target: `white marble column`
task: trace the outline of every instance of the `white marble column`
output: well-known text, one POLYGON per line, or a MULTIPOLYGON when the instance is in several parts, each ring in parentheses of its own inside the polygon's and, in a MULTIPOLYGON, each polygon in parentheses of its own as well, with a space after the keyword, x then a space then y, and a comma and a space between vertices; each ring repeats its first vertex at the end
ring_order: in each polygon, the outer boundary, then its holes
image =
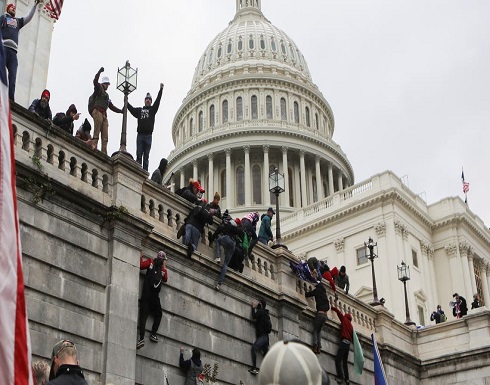
POLYGON ((433 278, 429 280, 432 286, 432 290, 434 294, 434 301, 438 301, 439 297, 436 282, 434 255, 434 249, 429 246, 428 250, 427 250, 429 262, 430 273, 430 277, 432 277, 433 278))
POLYGON ((474 275, 474 272, 470 273, 468 255, 471 251, 471 246, 466 242, 464 241, 459 243, 459 250, 461 262, 462 270, 464 281, 464 293, 466 294, 466 298, 471 299, 473 294, 471 280, 471 275, 474 275))
POLYGON ((251 179, 250 160, 250 146, 246 145, 247 146, 243 146, 244 154, 244 180, 245 204, 248 208, 251 204, 251 192, 252 186, 253 184, 251 179))
POLYGON ((232 176, 231 163, 231 149, 229 148, 225 150, 226 158, 226 193, 227 201, 229 206, 234 206, 235 202, 232 202, 233 198, 233 186, 232 179, 231 174, 232 176))
POLYGON ((489 265, 485 264, 482 264, 481 270, 482 274, 482 283, 483 295, 484 303, 487 308, 490 308, 490 294, 489 287, 490 283, 489 282, 490 272, 489 265))
POLYGON ((263 165, 263 175, 264 197, 264 205, 268 207, 270 206, 270 202, 269 181, 269 174, 270 170, 269 159, 269 145, 263 145, 264 162, 263 165))
POLYGON ((339 170, 338 179, 338 188, 339 192, 343 190, 343 177, 342 172, 343 171, 339 170))
POLYGON ((187 184, 185 178, 185 171, 183 167, 180 170, 180 188, 183 188, 187 186, 187 184))
POLYGON ((308 204, 308 199, 306 179, 305 160, 305 152, 304 150, 300 150, 300 164, 301 186, 301 206, 305 208, 308 204))
POLYGON ((450 278, 446 280, 451 287, 450 292, 453 293, 457 292, 461 294, 464 290, 464 286, 461 280, 461 263, 457 257, 458 253, 458 247, 454 244, 450 243, 449 245, 445 246, 445 250, 448 257, 449 262, 450 278))
POLYGON ((289 203, 290 199, 289 198, 291 192, 289 190, 289 182, 288 161, 287 155, 288 149, 288 147, 284 146, 283 148, 282 146, 283 162, 283 168, 282 173, 284 173, 285 186, 285 190, 283 194, 280 194, 283 196, 282 203, 285 207, 289 207, 289 203))
POLYGON ((472 290, 472 294, 473 294, 477 293, 476 278, 475 279, 474 266, 474 256, 472 251, 470 251, 468 255, 469 268, 471 281, 472 290))
POLYGON ((328 166, 328 196, 330 196, 334 194, 334 190, 333 175, 333 167, 331 163, 329 163, 328 166))
POLYGON ((193 178, 194 180, 198 180, 198 162, 199 161, 195 160, 191 163, 193 163, 193 178))
POLYGON ((214 186, 214 154, 209 152, 208 157, 208 165, 209 175, 207 191, 208 191, 208 201, 211 202, 214 198, 215 187, 214 186))
POLYGON ((316 181, 317 197, 318 201, 322 200, 324 198, 323 194, 323 190, 321 174, 320 163, 320 157, 317 155, 315 158, 315 167, 316 181))

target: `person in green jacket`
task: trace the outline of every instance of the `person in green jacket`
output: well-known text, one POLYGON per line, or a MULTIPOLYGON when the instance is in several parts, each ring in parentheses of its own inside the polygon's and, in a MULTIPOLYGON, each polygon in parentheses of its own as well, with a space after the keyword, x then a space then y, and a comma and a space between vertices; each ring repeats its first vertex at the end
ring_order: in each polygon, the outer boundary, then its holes
POLYGON ((258 235, 258 241, 266 245, 268 244, 269 240, 273 241, 273 235, 271 229, 271 221, 275 212, 272 207, 269 207, 266 214, 261 215, 261 224, 258 235))

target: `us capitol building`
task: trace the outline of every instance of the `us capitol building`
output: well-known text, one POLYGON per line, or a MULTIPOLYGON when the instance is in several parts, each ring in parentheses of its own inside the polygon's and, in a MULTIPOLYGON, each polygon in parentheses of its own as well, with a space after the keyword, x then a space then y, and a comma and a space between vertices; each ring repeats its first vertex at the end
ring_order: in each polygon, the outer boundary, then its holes
POLYGON ((170 154, 167 179, 173 173, 175 188, 186 186, 189 178, 200 179, 211 201, 216 190, 222 194, 221 208, 229 208, 232 215, 238 217, 251 211, 265 212, 269 206, 275 204, 275 196, 269 193, 269 175, 277 168, 284 176, 286 189, 280 198, 282 240, 296 255, 306 258, 312 256, 327 260, 330 266, 347 266, 351 284, 351 294, 367 302, 373 299, 370 261, 366 257, 365 243, 371 236, 378 244, 378 258, 375 262, 379 298, 384 298, 388 308, 401 320, 406 317, 402 284, 398 281, 397 268, 403 262, 409 265, 411 276, 408 286, 408 302, 413 321, 420 325, 428 325, 431 313, 440 303, 449 315, 452 310, 447 305, 455 292, 464 295, 470 305, 474 293, 479 293, 484 303, 490 303, 490 233, 482 221, 458 198, 450 197, 429 205, 405 186, 397 176, 390 172, 384 172, 356 185, 354 181, 354 172, 345 154, 333 138, 335 123, 332 109, 312 80, 306 60, 298 47, 283 31, 271 24, 261 11, 261 0, 236 0, 236 17, 208 45, 196 66, 191 88, 174 118, 172 132, 175 148, 170 154))
MULTIPOLYGON (((199 347, 205 364, 220 367, 216 378, 209 379, 212 384, 258 385, 258 379, 248 373, 255 331, 250 312, 250 300, 266 299, 272 321, 271 343, 293 337, 310 342, 316 304, 303 295, 312 286, 297 279, 288 266, 291 261, 312 257, 326 260, 331 267, 346 265, 351 285, 349 294, 339 293, 338 308, 351 314, 366 359, 362 375, 354 374, 352 352, 348 355, 351 385, 373 384, 373 353, 371 334, 375 335, 390 385, 488 384, 490 380, 490 231, 459 197, 448 197, 428 205, 389 170, 355 182, 353 169, 340 146, 333 141, 335 125, 332 109, 312 80, 306 61, 296 44, 261 13, 261 0, 237 0, 235 18, 207 47, 198 61, 190 89, 173 121, 172 132, 175 148, 169 156, 167 180, 172 178, 173 190, 186 185, 189 178, 200 179, 210 200, 216 190, 222 195, 221 208, 228 208, 234 218, 251 211, 263 212, 277 203, 269 191, 269 176, 276 168, 285 176, 285 190, 279 197, 282 247, 256 246, 254 262, 247 261, 242 274, 229 268, 222 290, 214 290, 221 267, 215 260, 215 250, 203 235, 197 251, 189 259, 177 232, 193 205, 151 181, 147 172, 124 154, 104 155, 21 107, 47 82, 42 72, 35 80, 20 77, 18 103, 11 104, 23 270, 33 359, 49 360, 53 345, 61 339, 74 340, 89 384, 154 385, 183 383, 185 374, 178 366, 179 347, 199 347), (149 343, 137 351, 138 304, 143 278, 139 263, 141 254, 153 258, 159 250, 167 251, 169 278, 160 295, 163 313, 157 344, 149 343), (456 320, 449 304, 455 291, 471 302, 474 293, 480 294, 483 306, 456 320), (430 315, 440 303, 449 321, 431 326, 430 315), (367 258, 365 243, 373 238, 373 258, 367 258), (410 269, 399 276, 399 266, 410 269)), ((340 324, 332 311, 322 333, 323 347, 318 361, 333 379, 340 324)), ((39 50, 48 53, 53 23, 40 13, 33 22, 46 29, 47 43, 40 43, 39 50)), ((36 42, 36 29, 25 29, 22 38, 36 42)), ((26 68, 34 63, 35 53, 20 62, 26 68)), ((216 231, 218 219, 204 231, 216 231)), ((326 289, 333 304, 332 289, 326 289)), ((28 2, 19 0, 19 9, 28 2)))

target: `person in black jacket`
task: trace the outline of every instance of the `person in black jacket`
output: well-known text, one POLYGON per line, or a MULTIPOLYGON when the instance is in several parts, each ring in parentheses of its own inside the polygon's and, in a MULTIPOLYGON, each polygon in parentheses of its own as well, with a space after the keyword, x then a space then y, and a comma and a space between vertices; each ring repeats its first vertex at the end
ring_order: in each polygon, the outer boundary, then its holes
POLYGON ((205 224, 213 224, 213 209, 207 210, 206 208, 206 204, 204 201, 200 201, 194 208, 192 208, 187 218, 185 225, 185 230, 184 243, 187 247, 187 256, 190 258, 193 252, 197 250, 200 238, 202 233, 204 229, 205 224))
POLYGON ((67 113, 60 112, 56 114, 53 120, 54 124, 65 131, 73 135, 74 121, 79 119, 80 113, 78 113, 75 105, 71 104, 66 112, 67 113))
POLYGON ((467 315, 467 311, 468 311, 466 299, 458 294, 459 293, 455 293, 454 292, 453 297, 455 301, 455 305, 453 307, 453 316, 457 318, 462 318, 462 317, 467 315))
POLYGON ((314 297, 315 299, 317 313, 313 323, 312 349, 315 354, 321 354, 321 331, 323 326, 328 318, 327 313, 330 308, 329 300, 328 299, 325 288, 321 282, 316 285, 315 289, 310 291, 306 292, 306 297, 314 297))
POLYGON ((83 372, 78 362, 77 350, 74 343, 68 340, 61 340, 54 345, 51 360, 51 367, 48 385, 88 385, 84 377, 83 372))
POLYGON ((151 180, 162 186, 163 182, 163 176, 167 167, 168 162, 166 158, 162 158, 159 164, 159 166, 153 173, 151 177, 151 180))
POLYGON ((256 363, 257 359, 257 352, 262 351, 265 357, 267 353, 269 348, 269 338, 265 323, 268 316, 268 309, 266 309, 266 302, 264 299, 260 299, 255 305, 252 301, 252 317, 255 321, 256 331, 256 339, 251 349, 252 363, 252 368, 248 370, 250 373, 255 375, 259 373, 259 370, 256 363))
POLYGON ((155 120, 155 116, 158 111, 162 95, 164 84, 160 82, 160 88, 154 104, 152 106, 152 98, 149 92, 147 93, 145 99, 143 107, 135 108, 128 102, 128 109, 133 116, 138 120, 137 132, 136 155, 136 162, 141 165, 142 164, 144 170, 148 171, 149 155, 152 143, 152 135, 154 128, 155 120))

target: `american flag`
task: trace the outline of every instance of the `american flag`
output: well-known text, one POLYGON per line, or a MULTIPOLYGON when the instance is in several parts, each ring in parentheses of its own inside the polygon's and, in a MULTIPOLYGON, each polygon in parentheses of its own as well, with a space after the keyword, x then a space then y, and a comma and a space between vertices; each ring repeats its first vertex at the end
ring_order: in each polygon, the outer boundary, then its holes
POLYGON ((461 175, 463 187, 463 191, 465 194, 469 192, 469 182, 465 181, 464 172, 462 169, 462 175, 461 175))
POLYGON ((60 16, 64 0, 50 0, 48 4, 46 4, 44 8, 49 14, 51 18, 58 20, 60 16))
POLYGON ((0 372, 0 384, 13 385, 33 385, 30 359, 31 355, 27 321, 21 253, 16 195, 15 165, 12 127, 9 102, 4 48, 0 39, 0 267, 0 372))

